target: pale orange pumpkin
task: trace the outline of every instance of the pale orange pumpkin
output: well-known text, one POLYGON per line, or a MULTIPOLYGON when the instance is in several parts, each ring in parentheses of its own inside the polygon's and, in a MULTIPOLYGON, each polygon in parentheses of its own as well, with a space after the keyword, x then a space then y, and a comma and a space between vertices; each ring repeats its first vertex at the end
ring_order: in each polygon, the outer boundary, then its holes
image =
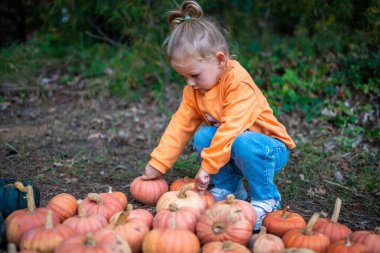
MULTIPOLYGON (((44 224, 46 219, 46 215, 49 209, 45 208, 36 208, 34 198, 33 189, 30 185, 26 187, 27 191, 27 208, 14 211, 7 217, 4 223, 6 228, 6 237, 7 241, 13 243, 17 246, 19 246, 22 237, 26 231, 30 229, 44 224)), ((53 212, 53 224, 59 223, 59 218, 57 214, 53 212)))
MULTIPOLYGON (((154 219, 153 215, 148 210, 142 209, 133 209, 133 205, 132 204, 128 204, 127 206, 127 210, 129 213, 129 218, 135 218, 141 220, 146 223, 150 230, 152 227, 153 219, 154 219)), ((116 221, 122 212, 117 212, 110 218, 109 223, 111 223, 116 222, 116 221)))
POLYGON ((185 185, 178 191, 170 191, 163 194, 158 201, 156 205, 156 212, 158 212, 165 209, 168 209, 171 203, 175 203, 178 207, 179 208, 186 206, 191 207, 197 210, 201 213, 203 213, 205 209, 205 205, 199 194, 191 190, 195 187, 192 185, 185 185))
POLYGON ((289 212, 289 206, 287 206, 281 210, 275 211, 267 214, 264 218, 261 226, 265 226, 267 230, 267 232, 281 237, 288 231, 294 229, 302 229, 306 227, 306 223, 304 219, 301 215, 298 214, 293 212, 289 212))
POLYGON ((330 239, 325 235, 319 232, 313 231, 313 227, 315 223, 319 217, 319 213, 315 213, 311 218, 304 229, 296 229, 290 230, 284 234, 282 238, 286 248, 305 248, 310 249, 318 253, 324 253, 327 249, 330 244, 330 239))
POLYGON ((201 250, 201 253, 251 253, 251 251, 247 248, 242 245, 241 244, 230 241, 213 241, 204 245, 201 250))
POLYGON ((285 246, 281 238, 275 235, 266 233, 267 229, 263 226, 262 225, 259 234, 255 234, 251 236, 248 242, 248 247, 252 252, 269 253, 275 253, 279 251, 280 250, 285 248, 285 246))
POLYGON ((254 227, 256 223, 257 219, 257 215, 256 211, 252 205, 248 202, 243 200, 235 199, 235 195, 233 194, 229 194, 226 198, 225 200, 220 201, 216 202, 217 205, 221 204, 225 204, 229 205, 234 206, 240 209, 247 219, 252 225, 254 227))
POLYGON ((118 191, 112 191, 112 187, 110 185, 109 188, 108 194, 110 194, 115 197, 115 198, 119 200, 119 201, 122 205, 123 210, 127 207, 128 201, 128 199, 125 193, 118 191))
POLYGON ((309 249, 303 248, 285 248, 287 249, 283 249, 277 252, 278 253, 317 253, 314 251, 309 249))
POLYGON ((205 212, 199 219, 196 226, 196 233, 198 237, 202 244, 205 244, 212 241, 225 241, 227 240, 239 243, 245 245, 248 241, 252 233, 253 227, 252 225, 242 213, 241 209, 234 206, 228 205, 215 205, 205 210, 205 212))
POLYGON ((148 205, 156 205, 156 204, 158 200, 162 195, 168 191, 168 185, 166 181, 162 178, 151 180, 142 180, 140 175, 140 177, 135 178, 132 182, 130 186, 130 192, 133 197, 133 198, 142 203, 148 205))
POLYGON ((46 208, 52 210, 58 214, 60 219, 60 223, 66 219, 75 215, 77 210, 77 199, 72 195, 68 193, 59 193, 52 198, 47 205, 46 208))
POLYGON ((94 234, 88 233, 85 235, 81 234, 72 236, 62 241, 55 249, 54 253, 74 253, 78 252, 83 253, 132 253, 131 249, 127 242, 114 232, 107 230, 100 230, 94 234))
POLYGON ((349 236, 346 236, 344 240, 340 240, 331 244, 328 248, 327 251, 327 253, 369 253, 368 247, 363 244, 355 243, 354 243, 350 241, 349 236))
POLYGON ((78 215, 69 218, 64 221, 63 224, 68 226, 72 228, 76 233, 81 234, 85 234, 89 232, 94 232, 106 226, 108 223, 105 217, 97 214, 87 214, 85 209, 83 205, 83 201, 82 200, 78 200, 77 202, 78 206, 78 215))
POLYGON ((75 234, 74 230, 67 226, 62 224, 58 224, 54 225, 52 218, 52 209, 47 212, 45 225, 43 225, 27 230, 23 236, 20 243, 20 248, 27 250, 36 250, 42 253, 49 253, 54 252, 55 247, 64 239, 71 236, 75 234))
POLYGON ((113 195, 106 193, 99 193, 101 194, 93 193, 89 193, 85 199, 84 198, 83 205, 87 214, 97 214, 102 216, 105 217, 107 221, 111 218, 111 216, 118 212, 123 210, 122 204, 121 204, 119 200, 114 197, 113 195))
POLYGON ((346 236, 348 236, 352 234, 352 230, 348 227, 342 224, 338 223, 339 213, 340 215, 341 204, 342 202, 340 198, 337 198, 335 204, 334 210, 331 219, 323 218, 319 218, 315 224, 313 228, 313 231, 321 232, 322 233, 329 237, 329 238, 331 242, 332 243, 339 240, 343 240, 346 236))
POLYGON ((163 229, 154 229, 149 232, 145 237, 143 242, 142 249, 144 253, 159 253, 178 252, 194 253, 198 253, 200 247, 200 243, 198 239, 195 234, 187 230, 177 229, 174 219, 171 219, 171 227, 163 229))
POLYGON ((194 178, 190 178, 187 176, 183 177, 185 178, 181 178, 174 180, 170 186, 170 191, 175 191, 179 190, 182 186, 189 184, 191 184, 195 182, 195 180, 194 178))
POLYGON ((176 225, 177 229, 185 229, 195 233, 195 228, 197 219, 200 215, 198 211, 191 207, 186 207, 186 206, 179 208, 175 203, 171 203, 168 209, 165 209, 158 212, 154 218, 153 223, 153 229, 162 228, 168 228, 171 226, 169 218, 174 218, 176 225))
POLYGON ((201 198, 205 204, 205 207, 206 209, 210 207, 216 203, 216 199, 215 198, 211 192, 207 190, 200 190, 196 192, 198 192, 201 198))
POLYGON ((374 232, 368 231, 355 231, 355 232, 351 234, 350 238, 352 242, 358 243, 366 245, 368 249, 372 252, 376 253, 380 253, 380 227, 376 227, 374 232))

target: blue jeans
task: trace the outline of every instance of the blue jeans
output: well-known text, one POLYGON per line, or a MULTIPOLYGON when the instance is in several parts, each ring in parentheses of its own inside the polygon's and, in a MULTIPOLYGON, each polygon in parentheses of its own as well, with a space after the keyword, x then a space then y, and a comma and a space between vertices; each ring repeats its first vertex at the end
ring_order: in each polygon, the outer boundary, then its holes
MULTIPOLYGON (((274 182, 274 177, 285 165, 289 158, 289 151, 283 142, 279 140, 257 132, 246 131, 237 136, 233 142, 231 150, 231 160, 215 174, 211 175, 211 179, 215 187, 226 189, 232 192, 236 190, 243 177, 245 177, 249 185, 249 191, 250 195, 253 200, 259 200, 274 199, 281 200, 281 196, 274 182)), ((197 152, 199 157, 203 149, 209 147, 218 127, 210 126, 200 128, 195 134, 193 146, 197 152)))

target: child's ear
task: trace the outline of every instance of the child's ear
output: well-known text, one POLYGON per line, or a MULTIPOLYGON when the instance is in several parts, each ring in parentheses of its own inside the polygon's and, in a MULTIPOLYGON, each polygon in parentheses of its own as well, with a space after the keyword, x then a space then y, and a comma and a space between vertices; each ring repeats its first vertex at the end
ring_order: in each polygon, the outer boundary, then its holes
POLYGON ((227 59, 224 53, 220 51, 216 53, 216 59, 217 63, 220 68, 224 68, 226 64, 227 59))

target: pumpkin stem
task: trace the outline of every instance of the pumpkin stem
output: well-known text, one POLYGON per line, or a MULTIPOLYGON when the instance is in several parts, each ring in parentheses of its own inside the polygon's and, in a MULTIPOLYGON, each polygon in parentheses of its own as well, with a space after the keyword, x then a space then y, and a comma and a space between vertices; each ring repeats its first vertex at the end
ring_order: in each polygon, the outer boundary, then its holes
POLYGON ((308 236, 313 234, 312 229, 314 225, 318 219, 320 215, 320 213, 314 213, 308 222, 306 227, 304 231, 304 234, 308 236))
POLYGON ((129 211, 123 211, 125 212, 121 212, 117 219, 115 223, 116 226, 125 224, 127 221, 129 217, 130 213, 129 211))
POLYGON ((94 201, 99 205, 103 205, 103 201, 102 197, 98 194, 96 193, 88 193, 87 198, 92 201, 94 201))
POLYGON ((345 236, 344 239, 344 245, 345 247, 349 247, 353 245, 352 244, 350 240, 349 236, 345 236))
POLYGON ((127 204, 127 206, 126 210, 128 211, 132 211, 133 209, 133 205, 131 204, 127 204))
POLYGON ((108 186, 109 190, 108 189, 108 193, 112 193, 112 186, 108 186))
POLYGON ((29 185, 26 187, 27 191, 27 205, 28 213, 34 213, 36 208, 35 202, 33 189, 31 185, 29 185))
POLYGON ((183 180, 184 183, 188 183, 190 180, 188 176, 185 176, 183 180))
POLYGON ((376 227, 374 231, 375 234, 380 235, 380 227, 376 227))
POLYGON ((288 206, 287 206, 282 209, 281 218, 286 219, 288 216, 288 212, 290 207, 288 206))
POLYGON ((86 217, 86 211, 83 204, 83 200, 79 200, 77 201, 78 209, 78 216, 81 217, 86 217))
POLYGON ((87 246, 93 247, 97 245, 97 243, 93 238, 92 234, 90 233, 86 233, 86 238, 84 244, 87 246))
POLYGON ((15 244, 13 243, 8 243, 7 248, 7 252, 10 253, 17 253, 17 249, 15 244))
POLYGON ((176 225, 177 227, 176 222, 174 216, 171 214, 170 213, 169 220, 170 226, 172 229, 176 229, 176 225))
POLYGON ((228 196, 227 194, 226 201, 225 199, 226 204, 233 205, 235 202, 235 195, 233 194, 229 194, 228 196))
POLYGON ((170 203, 169 206, 168 205, 170 211, 173 212, 177 212, 179 209, 178 205, 175 203, 170 203))
POLYGON ((267 230, 265 226, 261 226, 260 229, 259 235, 263 235, 267 234, 267 230))
POLYGON ((177 196, 178 198, 185 199, 187 197, 186 192, 187 191, 194 188, 194 185, 192 184, 189 184, 185 185, 181 187, 177 196))
POLYGON ((226 251, 230 251, 232 246, 232 242, 230 241, 224 241, 222 245, 223 250, 226 251))
POLYGON ((46 216, 45 229, 52 229, 53 227, 52 214, 53 214, 51 210, 48 210, 46 216))
POLYGON ((220 234, 224 232, 225 228, 224 229, 224 224, 219 223, 215 223, 212 228, 212 231, 216 234, 220 234))
POLYGON ((334 210, 330 221, 332 221, 330 222, 336 224, 338 220, 341 208, 342 200, 339 198, 337 198, 335 202, 334 210))
POLYGON ((21 192, 27 192, 27 188, 24 186, 22 182, 17 181, 15 182, 14 183, 15 188, 19 190, 21 192))

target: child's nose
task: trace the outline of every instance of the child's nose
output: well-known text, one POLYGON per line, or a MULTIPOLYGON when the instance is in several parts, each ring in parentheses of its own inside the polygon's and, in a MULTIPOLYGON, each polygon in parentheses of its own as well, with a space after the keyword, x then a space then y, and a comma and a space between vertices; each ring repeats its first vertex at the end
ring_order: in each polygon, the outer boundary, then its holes
POLYGON ((192 86, 194 86, 196 83, 192 80, 188 80, 187 83, 187 85, 192 86))

